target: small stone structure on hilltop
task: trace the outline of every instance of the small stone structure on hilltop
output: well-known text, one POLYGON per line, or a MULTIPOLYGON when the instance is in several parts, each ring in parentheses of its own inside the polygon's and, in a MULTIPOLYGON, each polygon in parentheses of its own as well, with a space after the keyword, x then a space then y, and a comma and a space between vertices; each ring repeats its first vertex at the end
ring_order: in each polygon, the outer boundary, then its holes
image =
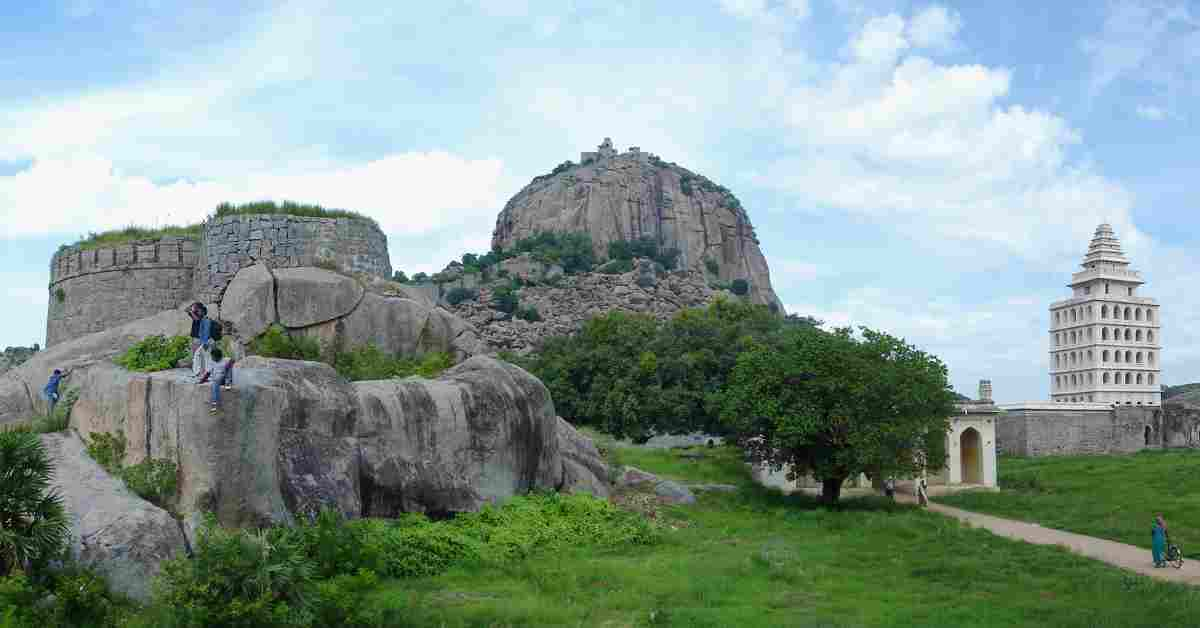
POLYGON ((363 218, 325 218, 272 214, 247 214, 213 218, 204 225, 200 240, 172 237, 97 248, 65 247, 53 256, 50 266, 50 294, 47 321, 47 347, 72 338, 112 328, 171 309, 182 307, 192 299, 218 304, 228 283, 242 269, 263 261, 275 268, 322 266, 390 278, 391 270, 386 237, 373 221, 363 218))
POLYGON ((751 301, 783 310, 771 284, 768 267, 747 212, 732 193, 702 176, 633 147, 627 153, 619 153, 607 137, 595 152, 582 152, 580 164, 565 163, 550 174, 536 178, 509 201, 497 219, 492 241, 493 248, 510 248, 518 241, 542 232, 586 232, 591 238, 597 259, 606 259, 609 242, 653 237, 660 247, 679 249, 678 268, 709 275, 717 282, 747 281, 751 301))

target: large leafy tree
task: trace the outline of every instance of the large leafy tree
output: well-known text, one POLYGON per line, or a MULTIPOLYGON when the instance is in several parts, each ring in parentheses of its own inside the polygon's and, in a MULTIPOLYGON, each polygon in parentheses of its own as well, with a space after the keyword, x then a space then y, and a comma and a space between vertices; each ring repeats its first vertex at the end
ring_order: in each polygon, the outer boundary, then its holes
POLYGON ((810 473, 822 483, 824 497, 836 503, 844 480, 861 472, 877 477, 900 476, 918 473, 922 467, 941 468, 946 460, 945 441, 954 402, 945 365, 937 358, 890 335, 865 328, 857 336, 848 327, 829 333, 808 325, 792 325, 773 343, 760 343, 739 355, 723 395, 721 419, 741 440, 754 460, 766 462, 777 470, 788 463, 795 474, 810 473))
POLYGON ((0 431, 0 576, 8 576, 16 566, 37 565, 57 556, 65 546, 69 532, 61 498, 49 488, 52 471, 52 465, 37 435, 31 432, 13 431, 0 431))

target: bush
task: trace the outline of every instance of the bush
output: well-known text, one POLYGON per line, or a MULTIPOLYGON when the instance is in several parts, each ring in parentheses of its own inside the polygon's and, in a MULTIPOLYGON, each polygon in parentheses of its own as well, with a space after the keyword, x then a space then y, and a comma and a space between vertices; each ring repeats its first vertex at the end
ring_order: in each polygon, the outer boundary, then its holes
POLYGON ((400 284, 408 283, 409 280, 406 274, 402 270, 398 270, 393 273, 392 280, 397 283, 402 283, 400 284))
POLYGON ((499 286, 493 289, 491 304, 492 308, 498 311, 510 314, 514 313, 517 309, 519 305, 519 299, 515 287, 511 285, 509 286, 499 286))
POLYGON ((124 481, 129 489, 144 499, 166 510, 171 510, 171 506, 177 491, 177 466, 172 460, 148 458, 142 462, 120 469, 119 475, 124 481))
POLYGON ((338 374, 351 381, 375 380, 416 376, 427 378, 435 377, 453 364, 453 358, 446 352, 433 352, 407 357, 388 355, 375 345, 364 345, 336 354, 333 365, 338 374))
POLYGON ((749 283, 744 279, 739 278, 732 281, 730 290, 736 295, 743 296, 749 292, 749 283))
POLYGON ((353 218, 366 221, 378 226, 375 220, 362 214, 352 211, 336 209, 326 209, 318 205, 296 203, 289 201, 278 203, 271 201, 260 201, 236 205, 224 203, 217 206, 211 218, 217 218, 235 215, 278 214, 305 217, 328 218, 353 218))
POLYGON ((714 275, 718 275, 720 270, 719 264, 714 258, 710 257, 704 257, 704 265, 708 272, 714 275))
POLYGON ((185 336, 175 336, 169 339, 161 335, 154 335, 137 342, 122 355, 114 359, 115 363, 131 371, 144 372, 152 372, 175 368, 178 362, 190 356, 191 339, 185 336))
POLYGON ((631 259, 614 259, 596 268, 599 273, 612 275, 626 273, 633 271, 633 263, 631 259))
POLYGON ((537 322, 542 320, 539 312, 533 305, 528 307, 520 308, 516 311, 515 316, 520 319, 531 322, 537 322))
POLYGON ((478 298, 478 291, 476 290, 466 288, 456 287, 449 291, 446 296, 446 301, 453 306, 457 305, 467 300, 474 300, 478 298))
POLYGON ((55 295, 56 301, 60 304, 64 303, 66 297, 65 292, 63 288, 60 287, 55 290, 55 295))
POLYGON ((271 358, 313 361, 319 360, 321 351, 319 343, 315 339, 304 336, 291 336, 281 325, 273 324, 262 334, 251 342, 248 348, 250 354, 271 358))
POLYGON ((541 232, 532 236, 518 240, 510 250, 501 252, 500 257, 507 258, 528 252, 535 260, 551 264, 560 264, 566 273, 571 274, 590 271, 596 264, 590 236, 585 233, 567 233, 541 232))
POLYGON ((677 264, 678 258, 681 254, 678 248, 662 248, 654 236, 643 236, 635 240, 618 240, 608 243, 608 256, 610 260, 631 260, 635 258, 641 258, 650 259, 660 264, 668 270, 674 270, 677 264))
POLYGON ((412 278, 412 283, 421 284, 429 282, 429 277, 426 273, 422 272, 417 272, 412 278))
POLYGON ((127 441, 123 432, 119 431, 115 435, 105 432, 97 432, 90 435, 86 447, 88 453, 97 463, 111 474, 116 475, 122 466, 127 447, 127 441))
POLYGON ((38 436, 32 432, 0 432, 0 576, 7 576, 17 567, 41 568, 50 560, 60 557, 64 552, 68 538, 69 529, 61 497, 49 488, 53 470, 51 462, 38 436))

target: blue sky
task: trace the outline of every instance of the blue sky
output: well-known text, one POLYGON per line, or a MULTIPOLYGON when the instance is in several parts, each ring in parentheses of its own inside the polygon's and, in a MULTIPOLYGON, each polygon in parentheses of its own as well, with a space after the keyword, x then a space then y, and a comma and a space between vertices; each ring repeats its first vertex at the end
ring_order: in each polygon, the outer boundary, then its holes
POLYGON ((846 0, 725 0, 677 2, 487 0, 421 3, 335 2, 109 2, 70 0, 59 3, 0 3, 0 273, 7 288, 0 297, 0 346, 44 342, 49 257, 58 245, 95 229, 197 221, 221 201, 289 199, 359 210, 378 218, 389 235, 393 265, 411 272, 436 270, 464 251, 485 251, 497 211, 524 183, 611 136, 620 149, 635 145, 707 175, 735 191, 755 222, 780 298, 793 312, 889 330, 945 359, 956 388, 972 395, 979 378, 992 378, 998 401, 1047 399, 1047 305, 1061 298, 1098 222, 1111 222, 1162 309, 1165 383, 1200 381, 1200 316, 1194 220, 1200 138, 1200 5, 1168 2, 940 4, 846 0))

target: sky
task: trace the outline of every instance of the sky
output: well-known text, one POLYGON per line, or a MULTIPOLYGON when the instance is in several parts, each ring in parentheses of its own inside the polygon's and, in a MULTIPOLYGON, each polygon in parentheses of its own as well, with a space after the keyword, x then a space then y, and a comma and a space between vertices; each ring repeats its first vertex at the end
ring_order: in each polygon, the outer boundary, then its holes
POLYGON ((955 389, 973 396, 979 379, 992 379, 996 401, 1048 400, 1048 305, 1070 295, 1069 282, 1098 223, 1109 222, 1147 283, 1140 292, 1161 302, 1163 382, 1200 382, 1200 261, 1195 257, 1200 128, 1200 3, 1148 1, 945 3, 838 0, 689 0, 685 2, 474 0, 416 3, 211 1, 203 2, 65 0, 57 3, 0 2, 0 280, 0 346, 44 343, 49 259, 58 246, 94 230, 200 221, 222 201, 291 200, 360 211, 382 223, 397 270, 434 272, 464 252, 487 251, 496 214, 530 179, 610 137, 620 150, 636 145, 726 185, 747 208, 770 266, 773 285, 789 312, 889 331, 945 360, 955 389))

